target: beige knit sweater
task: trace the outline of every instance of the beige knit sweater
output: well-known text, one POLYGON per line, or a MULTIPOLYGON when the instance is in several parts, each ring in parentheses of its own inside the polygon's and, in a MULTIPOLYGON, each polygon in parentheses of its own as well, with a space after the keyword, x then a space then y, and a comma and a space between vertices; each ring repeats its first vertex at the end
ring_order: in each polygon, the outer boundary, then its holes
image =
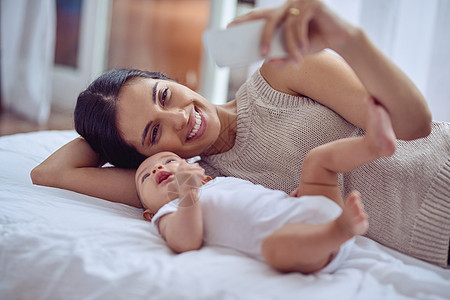
MULTIPOLYGON (((443 267, 447 267, 450 232, 450 123, 433 123, 432 133, 426 138, 408 142, 398 141, 398 149, 392 157, 379 159, 340 177, 340 184, 344 195, 355 189, 361 192, 370 223, 367 237, 387 246, 407 254, 443 267)), ((341 138, 364 134, 364 131, 352 125, 330 109, 308 98, 292 96, 273 90, 258 71, 240 88, 236 96, 238 116, 237 121, 237 134, 235 144, 230 151, 201 158, 200 163, 210 176, 232 176, 242 178, 270 188, 282 190, 288 193, 298 186, 303 159, 309 150, 319 145, 341 138)))

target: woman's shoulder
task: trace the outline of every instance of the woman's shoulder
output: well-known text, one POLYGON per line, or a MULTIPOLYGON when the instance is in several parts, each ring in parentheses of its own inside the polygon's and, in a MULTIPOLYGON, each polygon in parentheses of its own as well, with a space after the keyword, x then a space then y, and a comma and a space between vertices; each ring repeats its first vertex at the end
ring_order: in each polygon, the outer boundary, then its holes
POLYGON ((236 100, 239 108, 247 110, 255 106, 262 106, 266 107, 271 106, 274 108, 294 108, 304 104, 316 104, 313 100, 304 96, 288 92, 273 86, 271 82, 266 79, 262 68, 257 69, 240 88, 236 94, 236 100))

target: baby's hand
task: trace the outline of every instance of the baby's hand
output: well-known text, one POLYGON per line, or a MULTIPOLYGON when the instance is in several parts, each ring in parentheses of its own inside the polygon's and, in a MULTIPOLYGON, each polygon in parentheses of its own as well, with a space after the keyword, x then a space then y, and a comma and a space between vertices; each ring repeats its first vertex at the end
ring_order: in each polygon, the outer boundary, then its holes
POLYGON ((204 169, 200 167, 197 163, 191 164, 184 161, 180 163, 180 164, 175 174, 175 180, 172 181, 169 187, 169 191, 176 192, 179 196, 180 199, 179 206, 184 206, 184 207, 192 205, 197 201, 198 197, 198 189, 202 184, 203 179, 205 178, 205 174, 204 169))
POLYGON ((175 174, 175 178, 181 190, 186 189, 198 188, 202 185, 202 181, 205 176, 204 169, 200 167, 197 163, 190 164, 184 161, 180 163, 180 164, 175 174))
POLYGON ((298 186, 296 189, 289 194, 290 197, 297 197, 299 188, 298 186))

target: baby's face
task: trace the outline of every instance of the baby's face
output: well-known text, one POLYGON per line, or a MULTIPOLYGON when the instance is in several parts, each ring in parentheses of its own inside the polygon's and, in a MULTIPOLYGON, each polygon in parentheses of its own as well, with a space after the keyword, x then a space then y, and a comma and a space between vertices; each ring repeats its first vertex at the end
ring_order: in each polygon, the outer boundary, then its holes
POLYGON ((184 160, 174 153, 168 152, 162 152, 151 156, 144 161, 139 167, 136 172, 135 181, 138 194, 140 197, 143 204, 154 213, 159 210, 162 206, 179 197, 177 194, 168 190, 169 183, 174 180, 174 175, 180 163, 184 160))

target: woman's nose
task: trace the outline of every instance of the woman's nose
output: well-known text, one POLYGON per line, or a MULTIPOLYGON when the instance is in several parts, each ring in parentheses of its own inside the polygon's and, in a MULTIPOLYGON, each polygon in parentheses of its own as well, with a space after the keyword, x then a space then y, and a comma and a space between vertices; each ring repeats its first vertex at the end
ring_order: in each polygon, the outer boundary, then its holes
POLYGON ((186 111, 182 109, 175 109, 167 111, 166 117, 168 122, 172 123, 172 124, 176 130, 181 130, 185 127, 189 120, 188 115, 186 111))

